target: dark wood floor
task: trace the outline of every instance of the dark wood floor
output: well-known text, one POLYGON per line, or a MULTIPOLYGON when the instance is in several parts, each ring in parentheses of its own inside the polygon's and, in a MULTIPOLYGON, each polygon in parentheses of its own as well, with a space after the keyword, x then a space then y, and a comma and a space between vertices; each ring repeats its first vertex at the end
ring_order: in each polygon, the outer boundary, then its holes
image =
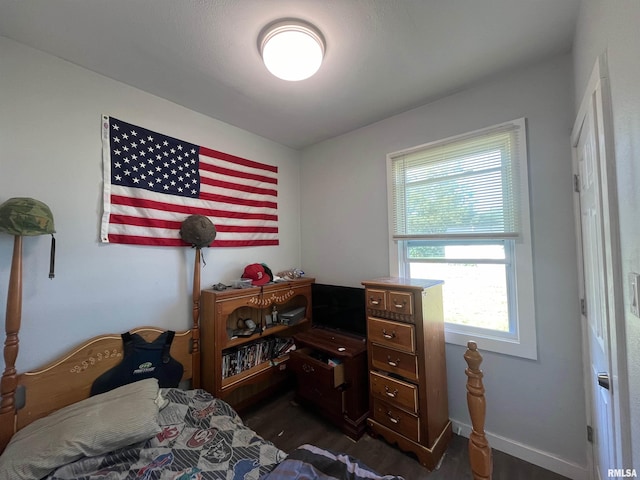
MULTIPOLYGON (((331 450, 345 453, 357 458, 379 473, 399 475, 408 480, 438 479, 461 480, 472 479, 468 463, 467 438, 455 435, 437 470, 430 472, 421 466, 412 454, 404 453, 380 439, 375 439, 366 434, 355 442, 318 416, 300 406, 294 401, 292 392, 288 392, 271 399, 260 406, 241 413, 246 425, 287 453, 301 445, 307 443, 331 450)), ((566 478, 501 452, 493 451, 494 480, 566 480, 566 478)))

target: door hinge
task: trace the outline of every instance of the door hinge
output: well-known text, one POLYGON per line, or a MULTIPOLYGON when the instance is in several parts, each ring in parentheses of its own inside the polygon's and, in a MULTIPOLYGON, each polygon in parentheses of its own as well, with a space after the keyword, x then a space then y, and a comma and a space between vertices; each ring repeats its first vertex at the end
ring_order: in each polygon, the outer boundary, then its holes
POLYGON ((586 316, 587 312, 586 300, 583 298, 581 298, 580 301, 580 306, 581 314, 585 316, 586 316))
POLYGON ((589 424, 587 427, 587 438, 588 442, 593 443, 593 429, 589 424))
POLYGON ((574 174, 573 178, 574 180, 574 192, 579 193, 580 191, 579 175, 578 174, 574 174))

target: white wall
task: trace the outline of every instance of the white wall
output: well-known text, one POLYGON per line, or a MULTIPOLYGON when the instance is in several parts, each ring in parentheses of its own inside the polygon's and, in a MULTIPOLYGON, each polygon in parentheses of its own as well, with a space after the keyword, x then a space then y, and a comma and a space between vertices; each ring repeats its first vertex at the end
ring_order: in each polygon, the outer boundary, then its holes
MULTIPOLYGON (((102 333, 120 333, 134 327, 148 324, 182 330, 190 326, 194 251, 189 248, 142 247, 98 243, 102 190, 101 114, 107 114, 174 137, 279 167, 279 247, 203 249, 206 265, 202 271, 202 287, 238 278, 247 263, 265 262, 275 271, 300 265, 299 152, 269 141, 7 39, 0 36, 0 203, 14 196, 34 197, 47 203, 54 213, 57 232, 56 279, 48 280, 49 237, 24 237, 24 274, 22 322, 18 371, 35 368, 73 347, 80 341, 102 333)), ((14 237, 0 233, 0 311, 4 312, 14 237)))
MULTIPOLYGON (((487 430, 491 433, 493 446, 574 478, 584 478, 586 459, 585 414, 574 229, 573 225, 570 132, 573 120, 572 66, 570 56, 563 56, 537 66, 489 81, 476 87, 303 150, 302 181, 302 256, 305 268, 321 282, 358 286, 361 280, 389 274, 389 267, 385 157, 387 153, 522 117, 528 120, 529 164, 538 345, 538 361, 532 361, 485 352, 484 368, 487 391, 487 430)), ((463 347, 447 345, 450 417, 456 421, 468 425, 463 354, 463 347)))
POLYGON ((630 428, 632 440, 629 450, 632 455, 632 465, 615 465, 610 468, 640 468, 640 348, 640 319, 629 312, 630 298, 626 280, 630 272, 640 272, 640 224, 638 217, 640 206, 640 127, 640 37, 638 33, 640 22, 640 3, 636 0, 584 0, 580 12, 574 48, 575 76, 575 96, 576 112, 597 57, 606 51, 610 81, 615 147, 615 162, 617 174, 622 265, 623 273, 625 315, 625 332, 619 332, 620 337, 626 340, 627 364, 629 383, 630 428))

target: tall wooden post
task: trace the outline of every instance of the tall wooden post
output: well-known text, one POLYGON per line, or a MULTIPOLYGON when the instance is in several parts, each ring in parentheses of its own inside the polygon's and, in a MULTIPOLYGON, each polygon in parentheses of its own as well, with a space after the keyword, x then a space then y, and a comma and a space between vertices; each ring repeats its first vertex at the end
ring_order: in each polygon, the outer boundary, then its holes
POLYGON ((2 397, 0 404, 0 453, 4 450, 14 432, 15 418, 15 395, 18 377, 15 366, 18 353, 19 342, 18 333, 20 329, 22 305, 22 236, 15 236, 8 292, 5 325, 6 336, 4 346, 4 353, 5 369, 0 380, 0 393, 2 397))
POLYGON ((485 390, 483 384, 483 373, 479 368, 482 361, 482 356, 477 350, 477 344, 470 340, 467 344, 468 348, 464 355, 468 367, 465 371, 468 378, 467 383, 467 402, 472 424, 472 431, 469 438, 469 456, 474 480, 488 480, 492 478, 492 452, 485 435, 484 429, 486 410, 485 390))
POLYGON ((192 337, 193 341, 192 350, 192 368, 193 372, 192 377, 192 389, 200 388, 201 381, 200 378, 200 345, 199 310, 201 290, 200 286, 201 280, 201 248, 196 248, 194 268, 193 291, 192 295, 193 299, 192 316, 193 314, 192 331, 192 337))

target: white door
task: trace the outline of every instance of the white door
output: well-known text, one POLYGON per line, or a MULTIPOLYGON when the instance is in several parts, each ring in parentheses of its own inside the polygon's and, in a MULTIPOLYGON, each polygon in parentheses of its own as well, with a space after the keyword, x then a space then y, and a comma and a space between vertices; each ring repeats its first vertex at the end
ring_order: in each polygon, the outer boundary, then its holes
POLYGON ((577 155, 579 174, 579 189, 585 305, 583 309, 590 363, 589 379, 592 404, 592 421, 594 453, 594 470, 598 479, 607 478, 606 470, 615 467, 613 420, 609 360, 609 311, 606 293, 608 289, 605 260, 604 227, 602 215, 602 204, 598 139, 595 128, 594 109, 588 109, 578 138, 577 155))
POLYGON ((582 320, 587 392, 588 425, 591 429, 592 447, 589 457, 593 479, 607 478, 608 469, 623 468, 631 459, 628 400, 628 382, 624 333, 624 313, 616 191, 610 105, 606 72, 606 58, 599 58, 588 84, 572 133, 572 142, 574 157, 574 171, 577 175, 576 213, 579 259, 583 280, 581 293, 584 304, 582 320))

